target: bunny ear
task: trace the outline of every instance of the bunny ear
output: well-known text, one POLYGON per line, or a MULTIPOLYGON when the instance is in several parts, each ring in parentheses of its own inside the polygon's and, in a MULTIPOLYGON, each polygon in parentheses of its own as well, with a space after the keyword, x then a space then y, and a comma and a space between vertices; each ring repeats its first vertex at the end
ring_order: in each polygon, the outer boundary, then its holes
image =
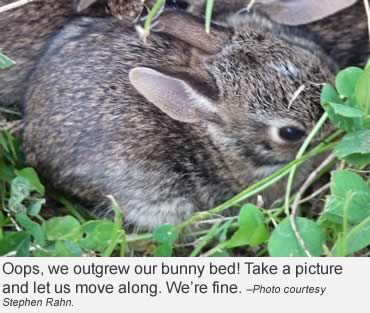
POLYGON ((155 32, 168 34, 208 54, 216 54, 221 50, 226 40, 231 36, 231 29, 216 24, 212 24, 209 34, 205 29, 205 22, 203 18, 197 17, 187 13, 178 11, 176 12, 165 12, 159 17, 153 28, 154 33, 155 32))
POLYGON ((261 4, 259 7, 261 11, 267 14, 270 18, 276 22, 287 25, 301 25, 310 23, 322 19, 348 7, 354 4, 358 0, 280 0, 257 0, 256 3, 261 4))
POLYGON ((98 0, 74 0, 76 9, 77 12, 79 13, 91 6, 91 5, 97 1, 98 0))
POLYGON ((184 80, 160 72, 150 68, 138 67, 131 70, 129 76, 131 84, 135 87, 137 91, 149 101, 158 107, 162 111, 172 118, 179 121, 187 123, 196 123, 208 120, 213 119, 217 113, 217 108, 213 102, 192 87, 184 80))

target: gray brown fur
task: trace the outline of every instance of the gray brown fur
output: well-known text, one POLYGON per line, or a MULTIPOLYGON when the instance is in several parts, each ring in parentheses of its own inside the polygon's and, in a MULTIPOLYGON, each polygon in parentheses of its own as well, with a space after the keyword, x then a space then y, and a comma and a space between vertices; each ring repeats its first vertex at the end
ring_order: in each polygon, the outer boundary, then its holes
MULTIPOLYGON (((40 1, 34 1, 15 9, 0 13, 0 51, 14 60, 18 63, 11 68, 6 70, 0 70, 0 105, 7 105, 19 103, 26 87, 26 80, 33 68, 44 48, 49 37, 54 33, 61 29, 66 22, 76 15, 74 7, 73 0, 44 0, 40 1)), ((101 16, 106 15, 104 4, 98 3, 81 13, 85 15, 101 16)), ((0 0, 0 7, 15 1, 12 0, 0 0)))
MULTIPOLYGON (((370 55, 367 18, 364 6, 363 1, 359 0, 357 3, 349 7, 321 20, 300 26, 287 26, 291 32, 297 31, 311 34, 311 38, 324 49, 324 50, 332 59, 336 61, 340 68, 344 68, 348 66, 359 66, 363 67, 366 63, 370 55)), ((248 1, 244 0, 216 0, 214 9, 213 18, 217 20, 222 20, 233 19, 238 11, 246 8, 248 1)), ((205 10, 205 0, 187 0, 192 4, 189 8, 194 14, 203 14, 205 10)), ((263 10, 263 4, 257 4, 252 8, 260 14, 263 10)))
MULTIPOLYGON (((258 17, 247 17, 242 27, 233 29, 218 27, 224 41, 220 52, 210 55, 192 47, 170 34, 153 33, 144 44, 128 21, 122 20, 85 18, 71 22, 53 39, 32 76, 25 101, 24 147, 28 162, 54 187, 87 203, 102 215, 108 206, 104 195, 113 195, 122 209, 127 222, 142 228, 151 228, 161 223, 178 223, 195 211, 210 208, 226 200, 253 182, 271 173, 294 158, 300 144, 278 144, 272 140, 269 131, 272 125, 278 126, 299 125, 308 132, 321 114, 319 103, 320 86, 314 84, 327 81, 332 72, 326 56, 313 43, 284 32, 266 20, 258 17), (208 116, 200 123, 185 123, 172 119, 138 93, 129 80, 129 71, 139 66, 146 66, 184 80, 197 92, 214 104, 218 114, 208 116), (289 103, 294 93, 301 84, 306 84, 306 89, 289 108, 289 103)), ((194 34, 201 34, 205 22, 180 14, 173 17, 191 22, 181 24, 194 25, 194 34)), ((266 199, 272 200, 279 196, 279 192, 266 194, 266 199)), ((303 171, 312 170, 307 164, 303 171)), ((199 39, 206 46, 209 41, 199 39)))

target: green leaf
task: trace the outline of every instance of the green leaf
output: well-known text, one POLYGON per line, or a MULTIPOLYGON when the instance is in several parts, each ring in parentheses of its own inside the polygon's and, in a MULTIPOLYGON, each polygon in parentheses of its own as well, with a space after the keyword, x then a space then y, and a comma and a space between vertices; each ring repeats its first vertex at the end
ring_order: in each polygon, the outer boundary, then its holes
POLYGON ((269 234, 265 225, 263 215, 260 209, 254 205, 249 204, 242 207, 239 217, 239 229, 237 230, 229 241, 225 243, 225 248, 231 248, 238 247, 248 245, 252 246, 256 246, 265 242, 268 238, 269 234))
POLYGON ((346 135, 336 147, 334 151, 336 156, 340 159, 344 159, 349 156, 355 154, 370 154, 370 130, 361 130, 350 133, 346 135))
POLYGON ((0 181, 4 181, 5 182, 10 183, 13 178, 15 177, 14 168, 15 167, 5 164, 4 160, 1 159, 1 155, 0 157, 0 181))
POLYGON ((354 121, 350 118, 337 114, 333 108, 332 104, 340 105, 344 105, 343 101, 342 101, 334 87, 327 83, 323 88, 321 94, 321 104, 324 109, 328 115, 331 121, 339 128, 347 132, 352 131, 354 121))
POLYGON ((26 212, 26 208, 25 207, 22 203, 25 199, 29 197, 31 193, 31 188, 28 180, 22 177, 15 177, 11 182, 10 194, 9 205, 9 209, 13 212, 17 213, 26 212))
POLYGON ((16 64, 15 62, 8 57, 3 54, 0 51, 0 70, 6 69, 16 64))
POLYGON ((26 236, 22 242, 21 242, 16 251, 16 257, 29 257, 30 255, 30 253, 31 239, 29 234, 27 237, 26 236))
POLYGON ((32 199, 27 207, 27 213, 32 216, 37 216, 40 212, 43 205, 45 204, 46 200, 44 199, 32 199))
POLYGON ((154 256, 159 257, 170 257, 172 254, 172 245, 169 243, 161 243, 160 245, 156 247, 154 254, 154 256))
POLYGON ((82 256, 82 249, 76 244, 70 241, 66 240, 67 241, 56 241, 55 246, 55 248, 56 256, 65 257, 78 257, 82 256))
MULTIPOLYGON (((292 229, 290 217, 287 217, 276 227, 272 234, 268 243, 268 248, 269 254, 273 257, 287 257, 291 256, 302 257, 306 255, 298 241, 292 229)), ((313 221, 302 217, 297 217, 296 222, 299 233, 305 243, 305 246, 312 256, 320 256, 322 252, 322 248, 325 238, 320 226, 313 221)))
POLYGON ((112 221, 106 220, 99 220, 95 221, 90 221, 82 225, 81 229, 83 234, 83 239, 81 239, 80 244, 81 248, 91 251, 94 250, 102 252, 108 247, 111 241, 115 238, 116 234, 116 230, 115 225, 112 221))
POLYGON ((332 171, 331 186, 331 194, 327 199, 322 216, 333 223, 342 224, 343 222, 344 210, 348 196, 350 194, 350 202, 348 203, 347 214, 347 219, 350 224, 355 224, 361 222, 370 215, 370 191, 366 182, 358 175, 349 171, 332 171))
POLYGON ((228 252, 227 251, 222 249, 222 250, 217 251, 210 255, 210 257, 228 257, 230 256, 228 252))
POLYGON ((369 115, 370 113, 370 69, 366 69, 360 77, 356 85, 355 92, 356 99, 365 115, 369 115))
POLYGON ((362 118, 362 127, 360 128, 366 129, 370 129, 370 115, 367 116, 362 118))
POLYGON ((230 221, 225 222, 225 224, 221 227, 222 231, 218 237, 218 241, 220 242, 224 242, 226 241, 228 237, 228 233, 230 228, 233 224, 234 221, 232 220, 228 220, 230 221))
POLYGON ((45 235, 44 231, 40 225, 33 221, 24 213, 20 213, 16 215, 16 219, 19 224, 33 236, 35 243, 36 243, 42 246, 45 245, 45 235))
POLYGON ((364 114, 360 109, 352 107, 347 105, 335 103, 332 103, 330 104, 333 109, 335 113, 335 114, 340 115, 346 117, 354 118, 358 117, 362 117, 364 114))
POLYGON ((0 132, 0 146, 2 146, 4 150, 3 153, 4 157, 9 161, 13 163, 18 161, 20 156, 20 153, 19 148, 20 144, 19 139, 14 138, 8 131, 4 130, 0 132))
POLYGON ((27 208, 21 203, 31 195, 31 192, 36 191, 42 195, 44 195, 45 191, 44 187, 41 184, 35 171, 31 168, 26 168, 16 172, 17 176, 11 182, 11 195, 9 201, 9 206, 11 211, 18 213, 25 212, 27 208))
MULTIPOLYGON (((345 238, 343 238, 345 255, 350 255, 363 249, 370 245, 370 217, 369 217, 361 223, 354 227, 350 230, 345 238)), ((338 248, 340 243, 337 242, 333 250, 334 255, 338 255, 338 248)))
POLYGON ((10 153, 10 148, 9 148, 7 140, 4 132, 1 132, 0 135, 0 145, 4 151, 2 152, 10 153))
POLYGON ((353 154, 345 158, 346 162, 352 165, 359 167, 365 166, 370 164, 370 154, 353 154))
POLYGON ((45 193, 45 189, 43 185, 41 183, 37 174, 33 168, 25 168, 19 171, 16 171, 17 176, 25 178, 27 181, 28 179, 29 185, 33 188, 30 190, 34 191, 37 191, 39 194, 44 195, 45 193))
POLYGON ((33 251, 32 252, 32 256, 37 257, 56 257, 56 246, 55 241, 47 246, 42 247, 42 249, 36 249, 33 251))
POLYGON ((349 67, 339 72, 336 77, 336 87, 340 95, 347 97, 351 97, 354 93, 355 87, 357 82, 364 71, 360 68, 356 67, 349 67))
POLYGON ((46 222, 46 231, 47 239, 52 241, 61 240, 70 240, 79 239, 81 232, 81 228, 80 224, 78 220, 71 216, 65 216, 63 217, 56 217, 51 219, 46 222))
POLYGON ((167 224, 163 225, 161 225, 155 229, 154 233, 153 234, 153 238, 156 242, 160 243, 164 243, 173 244, 177 239, 178 234, 176 229, 174 226, 167 224))
POLYGON ((28 256, 29 254, 30 235, 28 232, 22 231, 20 232, 12 232, 6 233, 4 237, 0 242, 0 256, 3 256, 15 251, 17 256, 28 256))
POLYGON ((328 84, 325 84, 321 92, 320 100, 322 105, 326 103, 342 103, 342 100, 335 89, 331 84, 327 83, 328 84))
POLYGON ((360 176, 355 173, 351 171, 342 170, 338 170, 331 173, 332 178, 331 181, 331 191, 333 195, 338 197, 342 196, 349 191, 365 192, 365 193, 369 192, 369 188, 366 182, 360 176))

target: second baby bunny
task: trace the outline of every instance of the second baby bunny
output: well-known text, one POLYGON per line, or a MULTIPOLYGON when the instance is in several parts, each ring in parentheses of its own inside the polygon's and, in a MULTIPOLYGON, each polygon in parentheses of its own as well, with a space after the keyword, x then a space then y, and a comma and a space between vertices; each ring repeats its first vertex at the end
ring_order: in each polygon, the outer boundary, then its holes
MULTIPOLYGON (((265 15, 275 22, 288 27, 290 32, 303 32, 319 45, 332 58, 336 61, 340 68, 351 66, 364 66, 370 56, 368 26, 366 11, 362 0, 288 0, 255 0, 251 10, 265 15)), ((243 19, 246 13, 245 7, 253 1, 243 0, 216 0, 213 14, 213 18, 217 20, 228 20, 232 22, 235 19, 243 19)), ((190 5, 189 10, 197 14, 204 14, 206 0, 183 0, 189 2, 190 5)))
MULTIPOLYGON (((100 17, 125 14, 129 16, 137 14, 140 15, 140 7, 144 3, 140 0, 131 1, 121 0, 37 0, 25 4, 19 7, 6 11, 0 13, 0 51, 15 61, 17 65, 5 70, 0 70, 0 105, 19 105, 26 88, 26 82, 36 63, 46 47, 48 41, 52 35, 62 29, 65 24, 72 19, 81 16, 89 16, 100 17)), ((0 0, 0 7, 13 3, 16 0, 0 0)), ((174 1, 167 1, 167 5, 171 7, 180 6, 174 1)), ((155 0, 145 1, 146 6, 152 5, 155 0)))
MULTIPOLYGON (((0 70, 0 105, 8 105, 19 104, 26 88, 26 81, 45 47, 50 36, 61 29, 68 21, 77 15, 76 6, 82 4, 84 5, 80 14, 84 15, 99 16, 107 16, 105 8, 107 0, 96 0, 92 3, 86 3, 87 0, 40 0, 27 3, 17 8, 0 13, 0 51, 15 61, 17 65, 5 70, 0 70)), ((0 7, 13 3, 15 0, 0 0, 0 7)))

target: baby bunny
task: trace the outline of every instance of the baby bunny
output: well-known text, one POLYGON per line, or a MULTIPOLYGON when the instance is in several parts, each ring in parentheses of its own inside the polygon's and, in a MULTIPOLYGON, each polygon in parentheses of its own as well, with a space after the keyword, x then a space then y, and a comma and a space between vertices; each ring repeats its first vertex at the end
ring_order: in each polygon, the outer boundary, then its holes
MULTIPOLYGON (((370 55, 368 36, 368 28, 366 12, 364 6, 363 1, 357 0, 292 0, 288 1, 284 0, 256 0, 252 7, 254 11, 264 15, 276 22, 289 27, 291 32, 304 32, 307 37, 310 33, 311 39, 321 46, 324 51, 332 58, 336 61, 340 68, 356 65, 361 67, 365 65, 370 55)), ((247 13, 245 9, 251 1, 241 0, 216 0, 213 17, 218 20, 224 20, 243 19, 247 13)), ((205 10, 204 5, 206 0, 188 0, 191 5, 188 9, 197 14, 202 14, 205 10)))
MULTIPOLYGON (((11 58, 16 61, 17 65, 5 70, 0 70, 0 104, 3 105, 19 104, 25 89, 25 82, 42 52, 47 41, 51 35, 63 27, 65 23, 77 14, 75 8, 80 2, 84 3, 86 0, 77 1, 69 0, 43 0, 41 1, 34 1, 13 9, 0 13, 0 51, 11 58)), ((80 14, 96 16, 102 16, 106 15, 104 0, 84 6, 80 14)), ((0 0, 0 8, 15 1, 13 0, 0 0)))
MULTIPOLYGON (((209 208, 221 203, 255 181, 270 174, 293 159, 302 141, 322 113, 319 105, 320 83, 327 81, 334 69, 327 56, 309 41, 286 32, 259 16, 248 16, 242 28, 233 28, 215 24, 209 34, 204 31, 204 20, 184 13, 167 12, 156 21, 154 32, 144 41, 138 36, 134 27, 125 20, 86 18, 72 21, 54 37, 30 79, 24 105, 25 113, 23 140, 27 159, 53 187, 88 204, 100 215, 108 214, 106 196, 112 194, 122 209, 127 222, 141 228, 152 228, 161 223, 178 223, 195 211, 209 208), (291 101, 294 94, 303 83, 307 86, 295 101, 291 101)), ((279 194, 271 193, 265 197, 273 200, 279 194)), ((306 164, 306 172, 312 169, 306 164)))

